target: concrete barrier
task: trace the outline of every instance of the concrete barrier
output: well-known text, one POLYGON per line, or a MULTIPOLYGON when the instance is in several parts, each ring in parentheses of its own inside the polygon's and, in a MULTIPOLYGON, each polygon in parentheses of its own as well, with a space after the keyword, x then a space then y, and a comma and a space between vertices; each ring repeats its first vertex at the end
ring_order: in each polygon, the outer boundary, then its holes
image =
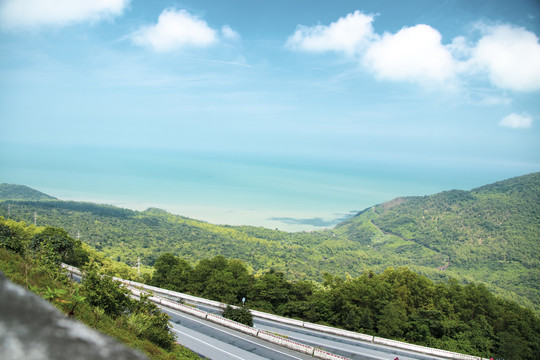
POLYGON ((266 341, 294 350, 307 354, 312 356, 314 352, 314 347, 295 342, 263 331, 259 331, 257 337, 266 341))
MULTIPOLYGON (((154 296, 151 296, 147 299, 155 303, 166 306, 173 309, 186 313, 193 315, 200 318, 206 319, 208 314, 203 311, 186 305, 180 304, 170 300, 154 296)), ((138 290, 132 287, 129 287, 129 290, 135 295, 139 297, 142 295, 150 295, 147 292, 138 290)))
POLYGON ((70 272, 78 275, 81 276, 83 275, 81 271, 77 268, 66 264, 62 263, 61 266, 70 272))
POLYGON ((449 358, 449 359, 462 360, 482 360, 482 358, 480 357, 457 353, 444 350, 436 349, 407 343, 394 340, 387 339, 376 337, 374 337, 373 342, 377 344, 380 344, 402 349, 418 352, 426 354, 449 358))
POLYGON ((303 327, 304 323, 304 322, 299 320, 287 318, 272 314, 262 312, 254 310, 251 310, 253 316, 259 317, 265 319, 271 320, 287 324, 296 326, 303 327))
POLYGON ((227 306, 219 302, 190 295, 174 291, 164 289, 144 284, 132 281, 120 280, 125 283, 127 282, 132 286, 138 287, 146 289, 155 293, 166 295, 179 298, 184 300, 190 301, 212 306, 221 308, 225 308, 227 306))
POLYGON ((256 329, 252 327, 234 321, 214 314, 208 314, 207 316, 207 320, 220 324, 229 328, 231 328, 239 331, 256 337, 257 336, 259 331, 256 329))
POLYGON ((350 360, 350 359, 331 353, 327 352, 317 348, 315 348, 313 355, 315 357, 320 359, 329 360, 350 360))
POLYGON ((304 322, 304 328, 315 330, 322 332, 338 335, 359 340, 369 342, 373 342, 373 336, 341 329, 331 327, 323 325, 304 322))
POLYGON ((161 302, 160 304, 180 311, 186 313, 190 314, 203 319, 206 319, 208 315, 209 314, 203 311, 189 306, 177 303, 170 300, 161 298, 161 302))

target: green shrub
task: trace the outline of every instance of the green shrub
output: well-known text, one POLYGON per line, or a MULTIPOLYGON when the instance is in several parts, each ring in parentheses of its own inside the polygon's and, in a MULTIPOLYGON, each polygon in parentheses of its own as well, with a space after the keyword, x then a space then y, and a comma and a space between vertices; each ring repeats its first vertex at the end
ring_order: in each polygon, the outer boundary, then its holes
POLYGON ((226 318, 249 326, 253 326, 253 316, 251 312, 247 309, 243 307, 239 308, 234 308, 228 305, 224 311, 222 315, 226 318))

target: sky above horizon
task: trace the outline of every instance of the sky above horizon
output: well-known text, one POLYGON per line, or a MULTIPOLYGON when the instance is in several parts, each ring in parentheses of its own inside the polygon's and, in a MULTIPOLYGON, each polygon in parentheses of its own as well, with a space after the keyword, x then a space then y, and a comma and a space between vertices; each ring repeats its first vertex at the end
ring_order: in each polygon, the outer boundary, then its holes
POLYGON ((499 180, 540 171, 540 2, 533 0, 497 0, 327 1, 309 0, 261 2, 257 1, 27 0, 0 0, 0 182, 27 185, 63 199, 103 202, 141 210, 153 205, 178 214, 219 224, 247 224, 296 231, 331 226, 352 213, 397 196, 422 195, 457 188, 466 190, 499 180))

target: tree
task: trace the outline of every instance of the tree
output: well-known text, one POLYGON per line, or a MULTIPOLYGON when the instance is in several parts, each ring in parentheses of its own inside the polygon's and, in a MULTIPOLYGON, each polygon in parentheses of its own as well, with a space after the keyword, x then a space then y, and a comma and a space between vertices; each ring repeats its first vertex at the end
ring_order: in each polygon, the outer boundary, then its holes
POLYGON ((253 292, 250 298, 255 302, 257 302, 261 305, 270 307, 268 310, 275 312, 280 305, 287 303, 290 299, 291 283, 286 280, 282 272, 277 272, 272 269, 271 270, 259 278, 258 278, 253 287, 253 292))
POLYGON ((159 257, 154 264, 154 268, 155 270, 153 274, 153 280, 157 285, 161 285, 169 283, 170 272, 172 268, 178 264, 179 259, 170 252, 166 252, 159 257))
POLYGON ((180 291, 184 292, 190 290, 190 283, 193 271, 192 268, 188 262, 175 256, 168 252, 161 255, 156 261, 154 265, 155 270, 152 279, 152 285, 168 288, 176 291, 180 291))
POLYGON ((47 226, 39 233, 34 236, 30 245, 31 248, 35 251, 39 251, 46 245, 50 246, 53 252, 58 255, 57 262, 61 261, 73 265, 78 266, 83 265, 85 261, 88 261, 88 254, 81 248, 81 242, 70 237, 68 233, 64 229, 47 226))
POLYGON ((24 244, 15 237, 10 227, 6 224, 0 224, 0 246, 5 248, 13 252, 21 254, 23 253, 25 247, 24 244))
POLYGON ((247 290, 252 278, 248 273, 243 263, 237 260, 228 260, 222 256, 217 256, 212 259, 203 259, 196 265, 193 271, 192 284, 192 290, 200 296, 211 298, 223 302, 236 304, 240 302, 242 298, 247 296, 247 290))
POLYGON ((97 307, 102 308, 106 314, 115 317, 129 311, 132 306, 132 300, 128 297, 129 291, 118 283, 112 280, 112 277, 105 275, 100 276, 96 271, 90 271, 84 276, 82 284, 82 288, 86 296, 87 302, 91 305, 97 307))
POLYGON ((25 223, 21 222, 16 222, 12 220, 7 220, 0 216, 0 247, 3 247, 11 251, 19 254, 24 255, 28 246, 29 240, 31 236, 31 232, 25 223))
POLYGON ((403 337, 403 330, 407 323, 407 317, 404 303, 398 301, 394 301, 389 303, 383 308, 381 313, 381 317, 378 323, 379 336, 383 337, 392 338, 399 338, 403 337))

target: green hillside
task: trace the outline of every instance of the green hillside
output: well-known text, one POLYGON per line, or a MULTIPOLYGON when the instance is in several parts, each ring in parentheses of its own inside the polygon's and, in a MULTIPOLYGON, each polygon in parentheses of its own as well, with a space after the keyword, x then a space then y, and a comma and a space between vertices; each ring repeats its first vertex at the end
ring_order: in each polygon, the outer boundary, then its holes
POLYGON ((336 230, 344 233, 349 238, 364 242, 367 246, 376 244, 380 236, 392 236, 405 241, 411 241, 423 247, 431 249, 445 259, 446 272, 452 276, 469 281, 480 281, 486 283, 491 290, 539 310, 540 297, 540 172, 484 186, 470 191, 452 190, 429 196, 401 198, 370 208, 344 223, 340 224, 336 230))
MULTIPOLYGON (((116 260, 135 265, 139 256, 142 263, 151 266, 162 253, 170 252, 194 264, 199 260, 219 255, 244 261, 250 271, 261 274, 271 268, 285 273, 289 279, 322 281, 324 272, 340 277, 359 276, 367 269, 380 273, 389 266, 397 267, 405 266, 436 281, 447 280, 452 276, 463 282, 484 282, 491 291, 540 312, 539 236, 540 232, 540 172, 485 186, 471 191, 449 191, 430 196, 401 198, 367 209, 331 230, 292 233, 247 226, 219 226, 171 214, 159 209, 150 209, 141 212, 105 205, 57 200, 37 201, 9 201, 11 219, 32 223, 37 212, 37 225, 63 226, 73 238, 79 235, 82 240, 116 260)), ((7 202, 0 202, 0 215, 7 217, 7 202)))
MULTIPOLYGON (((106 205, 56 200, 47 201, 10 201, 12 219, 29 223, 34 222, 34 212, 37 212, 37 225, 49 225, 66 229, 71 236, 75 237, 79 235, 82 240, 116 260, 135 265, 139 256, 143 264, 150 265, 164 252, 170 252, 185 259, 193 264, 198 260, 219 255, 242 260, 253 270, 260 273, 271 268, 287 273, 290 278, 322 280, 323 272, 344 276, 348 273, 354 276, 361 274, 364 269, 371 268, 382 270, 389 264, 414 265, 415 261, 403 256, 394 256, 391 252, 377 253, 357 242, 338 235, 331 230, 309 233, 289 233, 261 228, 243 227, 219 226, 175 215, 156 209, 150 209, 140 212, 106 205)), ((7 204, 0 205, 0 215, 6 217, 7 204)), ((433 252, 428 250, 428 255, 437 255, 433 252)), ((419 247, 411 241, 411 247, 419 247)), ((433 261, 433 266, 439 264, 433 261)), ((414 256, 412 250, 409 255, 414 256)))
POLYGON ((379 275, 369 271, 358 277, 344 279, 326 274, 322 285, 307 281, 292 282, 286 279, 283 273, 270 270, 261 275, 252 275, 242 262, 218 256, 211 259, 202 259, 194 266, 170 253, 162 254, 154 265, 154 271, 151 276, 147 273, 140 277, 137 270, 110 260, 78 240, 70 238, 64 229, 51 227, 38 227, 0 217, 0 270, 16 282, 40 294, 63 311, 129 345, 140 349, 155 359, 191 359, 197 356, 179 346, 173 345, 174 337, 167 326, 168 316, 158 311, 156 306, 143 299, 139 302, 126 297, 127 290, 120 288, 113 283, 111 276, 119 276, 194 295, 236 305, 245 304, 243 320, 252 321, 248 308, 266 311, 303 320, 437 348, 480 356, 492 355, 510 360, 535 360, 540 349, 540 319, 531 310, 493 295, 481 284, 460 285, 455 279, 436 283, 403 267, 395 269, 390 267, 379 275), (87 272, 81 285, 70 282, 60 268, 60 261, 82 267, 87 272))
POLYGON ((52 200, 57 198, 50 196, 26 186, 22 185, 8 184, 4 183, 0 183, 0 200, 52 200))

